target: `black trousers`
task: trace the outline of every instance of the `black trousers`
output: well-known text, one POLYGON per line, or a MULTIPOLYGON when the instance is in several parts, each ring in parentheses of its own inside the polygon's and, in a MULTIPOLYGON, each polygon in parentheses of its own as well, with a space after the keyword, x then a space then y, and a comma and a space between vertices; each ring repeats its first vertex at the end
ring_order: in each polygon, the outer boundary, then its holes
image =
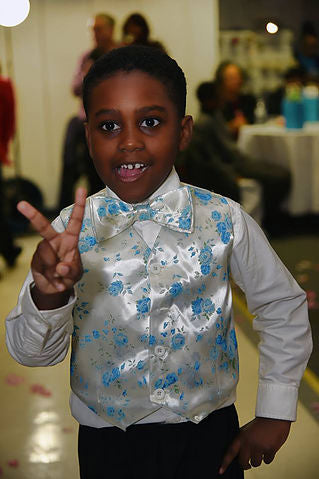
POLYGON ((163 479, 196 478, 243 479, 244 475, 236 459, 221 477, 218 472, 224 453, 239 430, 237 414, 234 405, 214 412, 198 424, 190 422, 171 424, 158 423, 154 424, 132 425, 125 432, 115 427, 110 427, 98 429, 80 425, 78 449, 81 479, 105 479, 110 478, 163 479))
POLYGON ((281 203, 287 198, 291 185, 291 174, 286 168, 279 165, 264 162, 260 162, 250 158, 243 158, 241 163, 237 163, 236 168, 239 174, 245 177, 255 179, 262 185, 263 197, 264 214, 263 223, 266 228, 276 221, 281 221, 281 203))

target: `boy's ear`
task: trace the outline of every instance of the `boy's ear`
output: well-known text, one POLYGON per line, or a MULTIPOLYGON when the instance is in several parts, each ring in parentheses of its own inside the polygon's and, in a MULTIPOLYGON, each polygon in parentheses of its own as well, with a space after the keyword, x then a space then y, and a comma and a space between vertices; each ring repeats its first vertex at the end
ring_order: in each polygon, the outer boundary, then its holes
POLYGON ((185 116, 184 116, 181 122, 181 129, 179 147, 179 151, 181 151, 185 150, 188 146, 192 137, 193 125, 193 119, 191 115, 187 115, 185 116))
POLYGON ((91 146, 90 135, 89 131, 88 124, 87 122, 84 122, 85 130, 85 134, 88 147, 90 155, 92 158, 91 151, 91 146))

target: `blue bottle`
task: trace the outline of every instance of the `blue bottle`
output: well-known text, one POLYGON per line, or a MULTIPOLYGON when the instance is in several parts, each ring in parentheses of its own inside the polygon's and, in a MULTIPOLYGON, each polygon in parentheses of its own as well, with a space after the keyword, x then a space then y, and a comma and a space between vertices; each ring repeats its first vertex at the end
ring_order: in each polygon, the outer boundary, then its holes
POLYGON ((304 119, 304 112, 303 101, 291 100, 284 98, 282 102, 282 113, 285 119, 286 123, 286 129, 300 129, 303 127, 304 119))
POLYGON ((304 121, 307 122, 318 122, 319 120, 319 97, 312 97, 314 98, 303 96, 304 121))

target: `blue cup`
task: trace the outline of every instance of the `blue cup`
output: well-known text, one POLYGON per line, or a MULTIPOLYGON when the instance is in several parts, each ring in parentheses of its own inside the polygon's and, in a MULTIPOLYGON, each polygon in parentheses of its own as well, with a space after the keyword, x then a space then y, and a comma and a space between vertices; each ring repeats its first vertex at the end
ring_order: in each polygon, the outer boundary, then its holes
POLYGON ((284 99, 282 103, 282 113, 286 121, 286 129, 302 129, 304 121, 303 106, 303 101, 293 101, 284 99))
POLYGON ((304 97, 303 99, 304 119, 305 122, 318 122, 319 120, 319 98, 310 98, 304 97))

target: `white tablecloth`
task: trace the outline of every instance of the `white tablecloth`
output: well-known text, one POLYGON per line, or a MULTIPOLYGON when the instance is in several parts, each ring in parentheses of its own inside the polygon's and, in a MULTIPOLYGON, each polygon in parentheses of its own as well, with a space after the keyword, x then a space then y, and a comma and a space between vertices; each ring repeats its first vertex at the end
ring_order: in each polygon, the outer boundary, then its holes
POLYGON ((283 127, 271 125, 249 125, 241 128, 238 143, 239 148, 244 152, 255 158, 258 161, 262 161, 286 166, 290 171, 292 175, 292 185, 290 194, 287 203, 287 210, 293 215, 298 215, 312 213, 319 213, 319 123, 312 124, 310 123, 300 130, 288 130, 283 127))

